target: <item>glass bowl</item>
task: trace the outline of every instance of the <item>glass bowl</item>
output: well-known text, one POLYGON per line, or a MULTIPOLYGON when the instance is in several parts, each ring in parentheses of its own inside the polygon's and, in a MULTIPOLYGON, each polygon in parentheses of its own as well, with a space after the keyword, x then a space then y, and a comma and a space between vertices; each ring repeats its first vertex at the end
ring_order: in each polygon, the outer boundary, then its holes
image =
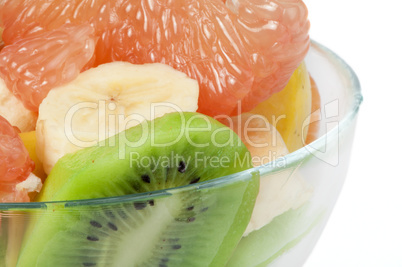
POLYGON ((12 267, 51 266, 160 266, 225 266, 232 267, 277 266, 302 266, 316 243, 327 221, 340 192, 347 172, 358 110, 362 100, 358 79, 348 65, 331 51, 313 41, 306 60, 307 67, 318 87, 321 98, 321 108, 316 115, 320 125, 319 138, 308 145, 268 164, 214 180, 172 189, 142 194, 99 199, 62 202, 36 203, 14 203, 0 204, 0 266, 12 267), (243 210, 242 201, 247 192, 246 188, 256 179, 260 179, 260 191, 254 211, 264 217, 267 223, 245 233, 237 231, 239 225, 249 218, 250 211, 243 210), (58 230, 64 234, 56 233, 51 239, 45 234, 36 238, 38 244, 48 242, 29 251, 22 249, 32 236, 32 225, 39 220, 45 220, 45 227, 55 230, 52 224, 59 223, 58 230), (103 236, 127 229, 131 223, 144 230, 132 235, 128 234, 107 244, 100 242, 103 236), (179 219, 172 204, 179 197, 194 197, 194 205, 187 208, 179 219), (158 229, 158 223, 164 220, 174 220, 179 229, 158 229), (20 252, 32 255, 31 261, 18 261, 20 252), (152 254, 153 262, 142 261, 152 254), (150 246, 150 239, 158 245, 150 246), (109 259, 114 258, 113 264, 109 259))

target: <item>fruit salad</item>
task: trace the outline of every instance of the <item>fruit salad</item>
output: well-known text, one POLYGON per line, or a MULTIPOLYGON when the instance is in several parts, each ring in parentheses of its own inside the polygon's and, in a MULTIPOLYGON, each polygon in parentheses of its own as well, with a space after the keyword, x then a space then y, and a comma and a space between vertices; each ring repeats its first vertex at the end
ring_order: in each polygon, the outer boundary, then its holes
POLYGON ((85 0, 51 1, 43 0, 2 0, 0 8, 0 203, 45 203, 46 208, 22 223, 21 231, 15 229, 13 221, 0 212, 0 222, 8 223, 8 236, 15 234, 16 240, 5 240, 5 249, 0 248, 6 266, 220 266, 242 264, 242 250, 252 247, 245 238, 284 225, 304 210, 315 189, 297 172, 279 174, 271 179, 264 179, 252 168, 275 162, 315 140, 319 130, 311 113, 320 108, 320 96, 314 81, 310 76, 304 60, 310 45, 307 9, 301 0, 240 1, 228 0, 166 1, 148 0, 98 1, 85 0), (120 198, 121 202, 113 206, 80 206, 79 201, 110 199, 120 198), (221 177, 230 177, 240 173, 249 177, 243 181, 233 178, 228 187, 219 186, 221 177), (202 233, 194 244, 194 235, 197 228, 202 233), (143 198, 129 202, 125 197, 143 198))

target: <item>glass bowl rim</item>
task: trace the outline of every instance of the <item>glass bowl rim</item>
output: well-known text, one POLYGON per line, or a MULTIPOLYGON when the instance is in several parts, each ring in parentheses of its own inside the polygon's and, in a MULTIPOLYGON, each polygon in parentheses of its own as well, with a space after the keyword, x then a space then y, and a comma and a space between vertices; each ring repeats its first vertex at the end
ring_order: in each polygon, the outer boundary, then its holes
MULTIPOLYGON (((263 175, 280 171, 303 161, 313 154, 303 147, 293 152, 288 154, 282 158, 287 164, 283 166, 276 166, 276 160, 269 163, 240 172, 195 184, 149 192, 121 196, 79 200, 63 201, 35 202, 9 203, 0 203, 0 210, 22 210, 41 209, 53 205, 79 206, 109 204, 108 205, 118 204, 124 202, 132 202, 148 200, 153 198, 164 197, 174 194, 177 191, 183 192, 184 191, 201 190, 205 188, 228 185, 242 180, 246 180, 258 174, 263 175)), ((312 40, 310 48, 322 53, 332 66, 339 66, 342 76, 347 77, 350 82, 354 100, 352 107, 341 120, 338 126, 327 133, 321 136, 310 144, 317 148, 323 147, 330 138, 340 131, 346 129, 356 116, 359 110, 363 98, 361 92, 361 88, 360 83, 356 74, 348 64, 334 52, 316 41, 312 40)))

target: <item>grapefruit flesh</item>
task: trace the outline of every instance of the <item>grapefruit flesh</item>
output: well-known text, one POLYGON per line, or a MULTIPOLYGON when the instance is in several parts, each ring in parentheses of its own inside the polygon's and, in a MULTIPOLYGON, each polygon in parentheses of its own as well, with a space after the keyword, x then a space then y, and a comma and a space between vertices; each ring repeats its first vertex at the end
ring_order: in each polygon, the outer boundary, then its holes
POLYGON ((27 192, 20 191, 16 190, 15 186, 26 179, 34 168, 34 163, 30 158, 27 150, 18 134, 18 132, 7 120, 0 116, 0 194, 0 202, 20 202, 29 201, 29 197, 27 192))
POLYGON ((4 46, 4 41, 3 43, 2 36, 3 30, 0 26, 0 52, 4 46))
POLYGON ((54 1, 44 0, 5 0, 1 7, 3 12, 0 11, 0 22, 4 27, 3 39, 6 45, 12 44, 19 40, 29 36, 37 35, 47 31, 58 29, 65 24, 72 24, 77 25, 89 23, 97 29, 101 29, 110 22, 107 18, 117 17, 110 13, 113 9, 111 6, 115 1, 103 0, 58 0, 54 1))
POLYGON ((39 105, 51 89, 57 86, 68 82, 76 78, 76 77, 93 56, 95 44, 95 38, 92 26, 86 25, 74 26, 69 24, 65 24, 59 29, 45 32, 25 38, 3 48, 0 53, 0 75, 4 80, 7 86, 13 93, 18 98, 22 101, 25 107, 33 111, 38 111, 39 105))
POLYGON ((153 1, 136 1, 139 3, 130 5, 130 9, 122 8, 129 5, 130 0, 115 12, 125 19, 103 34, 97 50, 97 65, 109 61, 122 60, 134 63, 143 63, 162 62, 175 68, 198 80, 200 87, 199 112, 213 116, 224 114, 233 115, 251 110, 260 102, 268 98, 274 93, 285 87, 293 72, 304 58, 309 46, 307 11, 302 1, 237 1, 241 3, 234 10, 232 1, 227 1, 225 5, 221 0, 189 1, 167 1, 163 4, 157 4, 153 1), (261 2, 269 2, 272 8, 261 8, 261 2), (110 58, 103 58, 99 55, 106 55, 110 58))
POLYGON ((309 45, 307 9, 302 0, 214 0, 126 0, 114 1, 72 0, 66 1, 30 0, 5 0, 3 18, 4 29, 3 38, 6 44, 46 31, 57 29, 66 23, 82 24, 88 22, 95 30, 98 40, 95 53, 95 65, 115 61, 126 61, 137 64, 158 62, 167 64, 197 80, 200 85, 199 112, 212 116, 221 115, 233 115, 250 110, 258 104, 283 88, 307 52, 309 45))

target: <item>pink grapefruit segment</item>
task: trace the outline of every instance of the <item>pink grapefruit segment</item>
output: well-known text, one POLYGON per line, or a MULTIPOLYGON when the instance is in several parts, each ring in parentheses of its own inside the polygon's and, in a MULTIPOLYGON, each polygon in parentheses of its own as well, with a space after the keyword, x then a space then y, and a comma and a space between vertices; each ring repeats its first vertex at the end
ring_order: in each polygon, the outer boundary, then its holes
POLYGON ((242 101, 242 106, 247 112, 251 106, 252 109, 260 102, 269 98, 272 94, 280 91, 286 86, 292 74, 297 68, 307 54, 310 42, 308 33, 310 26, 307 9, 302 0, 250 0, 244 1, 228 0, 227 3, 232 2, 239 3, 234 9, 238 16, 234 21, 235 25, 238 30, 252 62, 252 68, 254 76, 254 80, 251 91, 242 101))
POLYGON ((198 80, 200 87, 199 112, 213 116, 222 114, 231 115, 250 110, 260 102, 268 98, 274 93, 284 88, 291 75, 306 55, 309 45, 307 9, 301 0, 254 1, 233 1, 211 0, 188 1, 180 0, 161 2, 124 0, 121 6, 116 9, 116 13, 124 20, 110 28, 103 35, 97 49, 97 65, 109 61, 122 60, 134 63, 143 63, 162 62, 175 68, 198 80), (241 109, 236 108, 241 102, 241 109))
POLYGON ((5 81, 7 86, 13 93, 18 98, 22 101, 25 107, 33 111, 38 111, 39 105, 51 89, 57 86, 68 82, 74 79, 93 56, 95 45, 94 29, 88 25, 75 26, 67 24, 60 28, 22 39, 14 43, 3 48, 0 53, 0 75, 5 81))
POLYGON ((34 163, 30 158, 27 150, 18 134, 18 131, 4 118, 0 115, 0 202, 22 202, 29 201, 28 193, 16 190, 15 186, 27 178, 34 168, 34 163))
POLYGON ((110 22, 109 18, 117 17, 112 12, 112 7, 116 1, 104 0, 57 0, 53 1, 45 0, 5 0, 2 7, 3 12, 0 11, 0 22, 3 21, 4 28, 3 39, 6 45, 12 44, 21 39, 41 33, 45 31, 55 30, 66 24, 73 24, 77 25, 90 23, 95 28, 102 29, 110 22))
POLYGON ((54 1, 42 0, 5 0, 3 18, 5 43, 10 44, 26 36, 31 36, 43 31, 54 30, 68 22, 79 24, 89 22, 95 29, 96 35, 99 39, 95 53, 95 65, 113 61, 128 61, 132 63, 147 63, 158 62, 167 64, 198 80, 200 87, 199 112, 212 116, 225 114, 232 115, 250 110, 273 94, 283 89, 293 73, 306 54, 309 46, 307 9, 302 0, 175 0, 158 1, 140 0, 99 1, 87 0, 58 0, 54 1))

